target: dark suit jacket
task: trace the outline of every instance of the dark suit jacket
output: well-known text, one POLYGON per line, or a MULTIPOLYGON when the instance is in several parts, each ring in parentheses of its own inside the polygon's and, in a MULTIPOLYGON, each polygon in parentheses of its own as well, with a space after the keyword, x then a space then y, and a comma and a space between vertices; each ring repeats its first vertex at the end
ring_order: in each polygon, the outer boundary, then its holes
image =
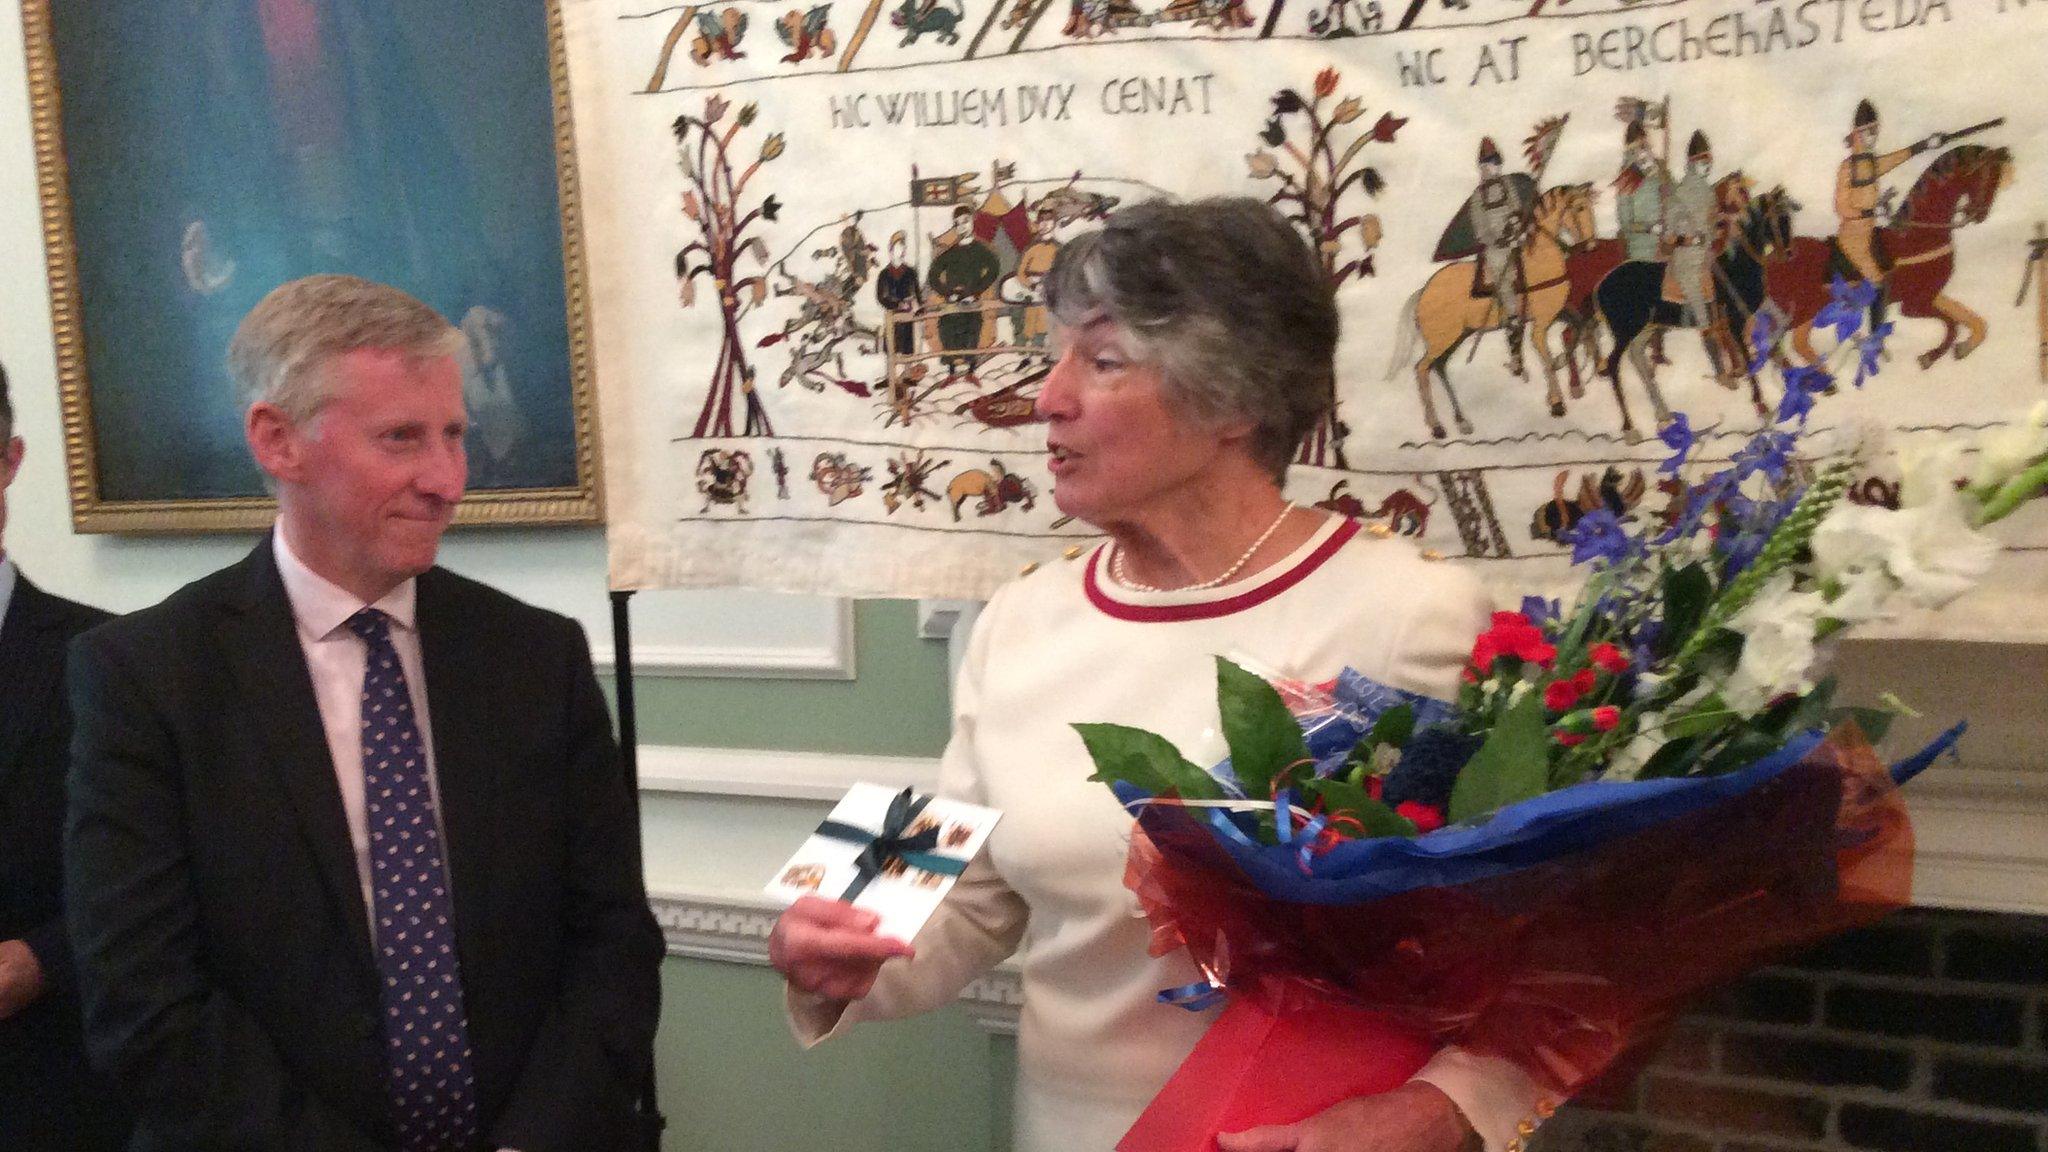
POLYGON ((117 1148, 125 1132, 109 1088, 88 1073, 82 1040, 74 962, 63 918, 61 840, 65 809, 65 776, 73 724, 63 688, 66 646, 73 637, 110 617, 106 612, 44 593, 20 574, 0 629, 0 940, 24 940, 36 955, 48 989, 42 998, 0 1025, 0 1149, 16 1152, 117 1148))
MULTIPOLYGON (((368 922, 336 778, 286 597, 268 540, 245 560, 80 640, 70 679, 77 721, 67 841, 68 886, 91 1052, 136 1102, 140 1114, 134 1150, 389 1149, 394 1137, 382 1084, 378 993, 368 922)), ((437 568, 418 579, 418 621, 481 1126, 490 1146, 537 1152, 626 1148, 653 1046, 662 940, 645 899, 636 812, 579 626, 437 568)))

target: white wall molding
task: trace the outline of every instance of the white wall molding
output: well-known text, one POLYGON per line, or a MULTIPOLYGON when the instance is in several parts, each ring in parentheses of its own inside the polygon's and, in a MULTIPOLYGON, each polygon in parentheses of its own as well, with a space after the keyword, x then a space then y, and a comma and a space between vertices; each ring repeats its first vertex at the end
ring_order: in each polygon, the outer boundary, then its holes
POLYGON ((642 792, 716 795, 782 800, 838 801, 854 783, 867 782, 929 791, 938 785, 938 760, 926 758, 659 745, 641 745, 638 764, 642 792))
POLYGON ((1913 819, 1916 842, 1914 901, 1918 905, 2048 915, 2048 772, 1976 770, 1936 765, 1903 789, 1913 819))
MULTIPOLYGON (((760 966, 768 965, 768 938, 781 907, 765 897, 724 893, 668 893, 652 895, 649 899, 672 956, 760 966)), ((983 1028, 993 1034, 1014 1035, 1022 1002, 1021 982, 1014 969, 1005 965, 971 982, 959 997, 964 1008, 983 1028)))
MULTIPOLYGON (((824 634, 811 643, 796 645, 742 645, 665 642, 638 634, 631 648, 635 677, 699 677, 769 679, 823 679, 854 680, 856 676, 854 602, 850 599, 837 600, 824 634)), ((592 660, 602 674, 615 671, 615 651, 608 631, 592 633, 592 660)))

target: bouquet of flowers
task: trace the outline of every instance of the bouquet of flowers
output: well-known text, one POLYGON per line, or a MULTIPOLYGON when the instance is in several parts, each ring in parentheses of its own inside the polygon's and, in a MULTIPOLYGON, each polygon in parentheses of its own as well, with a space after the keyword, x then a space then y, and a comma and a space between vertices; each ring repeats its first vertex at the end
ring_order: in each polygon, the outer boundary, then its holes
MULTIPOLYGON (((1796 455, 1811 405, 1834 375, 1819 367, 1789 369, 1778 418, 1718 469, 1692 482, 1670 523, 1635 527, 1602 510, 1587 514, 1568 539, 1589 577, 1570 606, 1531 596, 1476 638, 1455 704, 1403 692, 1348 671, 1328 685, 1279 684, 1219 659, 1218 696, 1229 759, 1204 770, 1156 734, 1110 725, 1077 725, 1099 772, 1137 818, 1126 878, 1152 923, 1155 955, 1186 947, 1208 979, 1160 996, 1192 1008, 1228 998, 1228 1008, 1119 1147, 1122 1152, 1210 1149, 1214 1132, 1298 1120, 1340 1100, 1400 1084, 1442 1043, 1514 1060, 1558 1100, 1624 1082, 1689 999, 1758 965, 1894 911, 1909 899, 1912 834, 1895 788, 1953 744, 1962 725, 1888 770, 1873 752, 1891 713, 1832 707, 1832 682, 1819 674, 1828 638, 1848 626, 1955 599, 1986 572, 1999 546, 1984 530, 2048 484, 2048 405, 1980 440, 1972 470, 1957 443, 1902 449, 1896 508, 1846 501, 1851 476, 1877 462, 1868 443, 1817 466, 1796 455)), ((1861 333, 1862 303, 1838 284, 1834 321, 1861 379, 1878 368, 1883 331, 1861 333)), ((1682 414, 1663 428, 1667 474, 1683 474, 1696 446, 1682 414)))

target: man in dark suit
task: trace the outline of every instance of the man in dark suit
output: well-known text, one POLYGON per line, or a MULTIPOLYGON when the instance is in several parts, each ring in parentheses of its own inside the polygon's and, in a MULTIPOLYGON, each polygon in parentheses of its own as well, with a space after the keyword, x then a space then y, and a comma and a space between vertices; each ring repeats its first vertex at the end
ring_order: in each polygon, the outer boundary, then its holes
POLYGON ((79 642, 70 679, 77 724, 66 858, 90 1049, 140 1109, 135 1148, 563 1152, 631 1148, 645 1119, 662 943, 643 891, 635 799, 622 773, 583 634, 576 624, 433 566, 438 544, 465 486, 465 420, 451 326, 398 290, 343 276, 318 276, 281 286, 246 317, 230 349, 250 447, 278 493, 278 524, 250 556, 79 642))
POLYGON ((13 431, 14 417, 5 371, 0 369, 0 1148, 13 1152, 90 1152, 121 1147, 127 1133, 109 1089, 89 1073, 82 1040, 75 971, 63 916, 61 850, 71 718, 62 688, 66 644, 75 636, 109 617, 105 612, 42 592, 22 575, 4 546, 7 492, 18 474, 26 447, 13 431))

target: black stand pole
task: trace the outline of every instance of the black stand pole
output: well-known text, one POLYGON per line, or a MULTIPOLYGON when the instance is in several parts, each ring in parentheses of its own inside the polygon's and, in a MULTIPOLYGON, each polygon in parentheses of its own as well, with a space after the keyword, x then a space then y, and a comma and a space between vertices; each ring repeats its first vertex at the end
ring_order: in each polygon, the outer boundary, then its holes
POLYGON ((615 689, 618 717, 621 758, 637 809, 638 792, 636 712, 635 714, 629 602, 634 593, 630 590, 612 590, 610 596, 615 662, 615 689))
MULTIPOLYGON (((620 754, 637 821, 638 811, 637 731, 633 679, 629 601, 634 593, 629 590, 610 591, 615 669, 615 694, 618 714, 620 754)), ((651 1063, 645 1070, 641 1102, 642 1144, 646 1152, 661 1152, 661 1135, 666 1123, 659 1110, 654 1069, 651 1063)))

